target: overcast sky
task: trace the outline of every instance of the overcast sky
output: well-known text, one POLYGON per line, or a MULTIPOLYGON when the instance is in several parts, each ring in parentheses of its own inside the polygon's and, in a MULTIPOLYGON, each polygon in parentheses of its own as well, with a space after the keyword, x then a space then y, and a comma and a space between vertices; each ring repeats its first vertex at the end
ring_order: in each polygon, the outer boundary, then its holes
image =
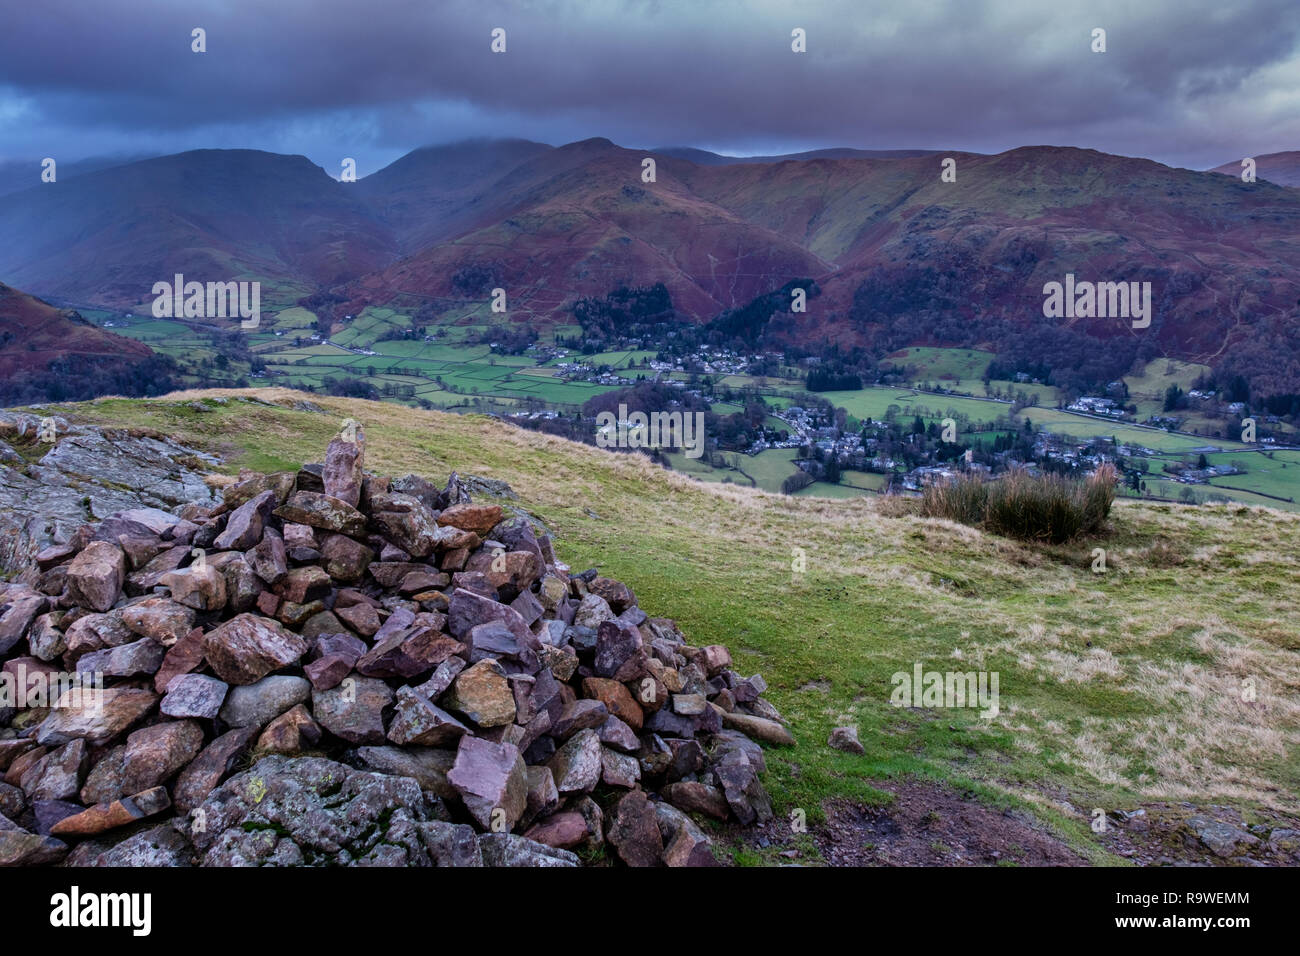
POLYGON ((689 145, 740 155, 827 147, 963 149, 990 153, 1029 144, 1075 145, 1201 169, 1244 156, 1300 148, 1300 0, 825 0, 789 3, 718 0, 252 0, 43 0, 7 6, 0 29, 0 161, 169 152, 202 147, 249 147, 306 155, 336 176, 342 156, 355 157, 362 176, 418 146, 482 136, 521 137, 557 144, 600 135, 629 146, 689 145), (191 29, 206 29, 207 53, 191 53, 191 29), (791 29, 806 29, 807 53, 791 52, 791 29), (506 29, 506 53, 491 53, 491 30, 506 29), (1091 32, 1106 29, 1107 53, 1093 53, 1091 32))

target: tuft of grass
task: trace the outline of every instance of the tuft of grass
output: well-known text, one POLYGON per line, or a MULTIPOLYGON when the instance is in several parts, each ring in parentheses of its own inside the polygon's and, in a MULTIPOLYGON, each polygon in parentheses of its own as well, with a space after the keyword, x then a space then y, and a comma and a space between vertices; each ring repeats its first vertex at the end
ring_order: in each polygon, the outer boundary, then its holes
POLYGON ((949 482, 937 482, 925 488, 920 507, 922 516, 943 518, 1021 540, 1057 544, 1099 531, 1110 513, 1115 497, 1115 468, 1106 463, 1083 481, 1055 475, 1034 475, 1023 469, 1015 470, 994 481, 986 482, 975 476, 964 476, 949 482))

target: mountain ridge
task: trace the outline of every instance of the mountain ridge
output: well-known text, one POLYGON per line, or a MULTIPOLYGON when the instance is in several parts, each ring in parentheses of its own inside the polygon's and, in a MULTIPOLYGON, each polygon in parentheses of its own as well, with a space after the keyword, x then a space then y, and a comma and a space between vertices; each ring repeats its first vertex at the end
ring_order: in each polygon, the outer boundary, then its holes
POLYGON ((1300 350, 1288 343, 1300 300, 1300 193, 1264 179, 1256 183, 1073 147, 1025 146, 995 154, 943 153, 956 163, 956 182, 943 182, 938 154, 880 156, 818 151, 791 159, 703 164, 673 155, 626 149, 600 136, 557 147, 525 140, 480 140, 422 148, 353 183, 339 183, 304 157, 245 150, 200 150, 118 166, 0 198, 0 279, 53 300, 130 308, 148 301, 153 282, 180 272, 197 279, 259 278, 265 308, 283 308, 314 292, 330 292, 335 325, 369 307, 425 301, 442 322, 485 315, 487 293, 496 286, 508 290, 507 321, 566 325, 577 298, 603 296, 619 286, 665 284, 680 320, 703 322, 802 278, 817 281, 820 294, 805 314, 786 314, 767 329, 763 347, 824 343, 875 352, 915 344, 987 345, 1001 351, 1020 341, 1042 355, 1061 337, 1116 344, 1115 362, 1159 355, 1244 368, 1267 390, 1300 391, 1300 350), (1136 336, 1128 324, 1101 320, 1043 321, 1041 289, 1068 274, 1092 281, 1151 281, 1157 311, 1149 332, 1136 336), (655 159, 656 182, 642 181, 642 160, 655 159))

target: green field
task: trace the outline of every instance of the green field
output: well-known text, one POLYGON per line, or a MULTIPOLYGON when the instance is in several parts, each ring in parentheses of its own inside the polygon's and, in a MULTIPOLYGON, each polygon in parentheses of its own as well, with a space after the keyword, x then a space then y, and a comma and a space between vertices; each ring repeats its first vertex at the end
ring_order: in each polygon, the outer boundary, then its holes
POLYGON ((898 371, 910 370, 909 378, 913 382, 930 382, 946 386, 955 381, 981 381, 989 364, 995 357, 993 353, 979 350, 970 350, 922 347, 906 348, 890 354, 880 365, 890 364, 898 371))
POLYGON ((895 420, 908 422, 919 414, 927 423, 940 421, 946 417, 965 416, 974 422, 994 421, 1010 413, 1010 404, 985 400, 924 393, 912 389, 873 386, 855 391, 831 391, 816 393, 820 397, 845 410, 857 420, 872 419, 878 421, 890 421, 890 408, 894 407, 895 420))

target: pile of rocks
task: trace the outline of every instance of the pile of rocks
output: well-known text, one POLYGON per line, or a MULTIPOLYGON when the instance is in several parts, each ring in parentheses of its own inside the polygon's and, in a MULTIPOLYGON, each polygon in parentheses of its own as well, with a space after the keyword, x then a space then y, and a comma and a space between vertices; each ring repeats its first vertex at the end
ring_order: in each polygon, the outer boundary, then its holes
POLYGON ((709 865, 715 859, 698 817, 748 824, 770 818, 762 743, 793 744, 759 677, 742 677, 723 646, 691 647, 671 620, 648 617, 626 585, 588 570, 576 575, 556 557, 549 535, 496 504, 473 502, 455 472, 442 489, 415 475, 392 480, 363 471, 364 433, 352 422, 329 446, 324 463, 278 474, 243 473, 218 503, 190 503, 176 513, 140 507, 81 528, 0 589, 0 863, 153 864, 577 865, 581 857, 638 865, 709 865))

